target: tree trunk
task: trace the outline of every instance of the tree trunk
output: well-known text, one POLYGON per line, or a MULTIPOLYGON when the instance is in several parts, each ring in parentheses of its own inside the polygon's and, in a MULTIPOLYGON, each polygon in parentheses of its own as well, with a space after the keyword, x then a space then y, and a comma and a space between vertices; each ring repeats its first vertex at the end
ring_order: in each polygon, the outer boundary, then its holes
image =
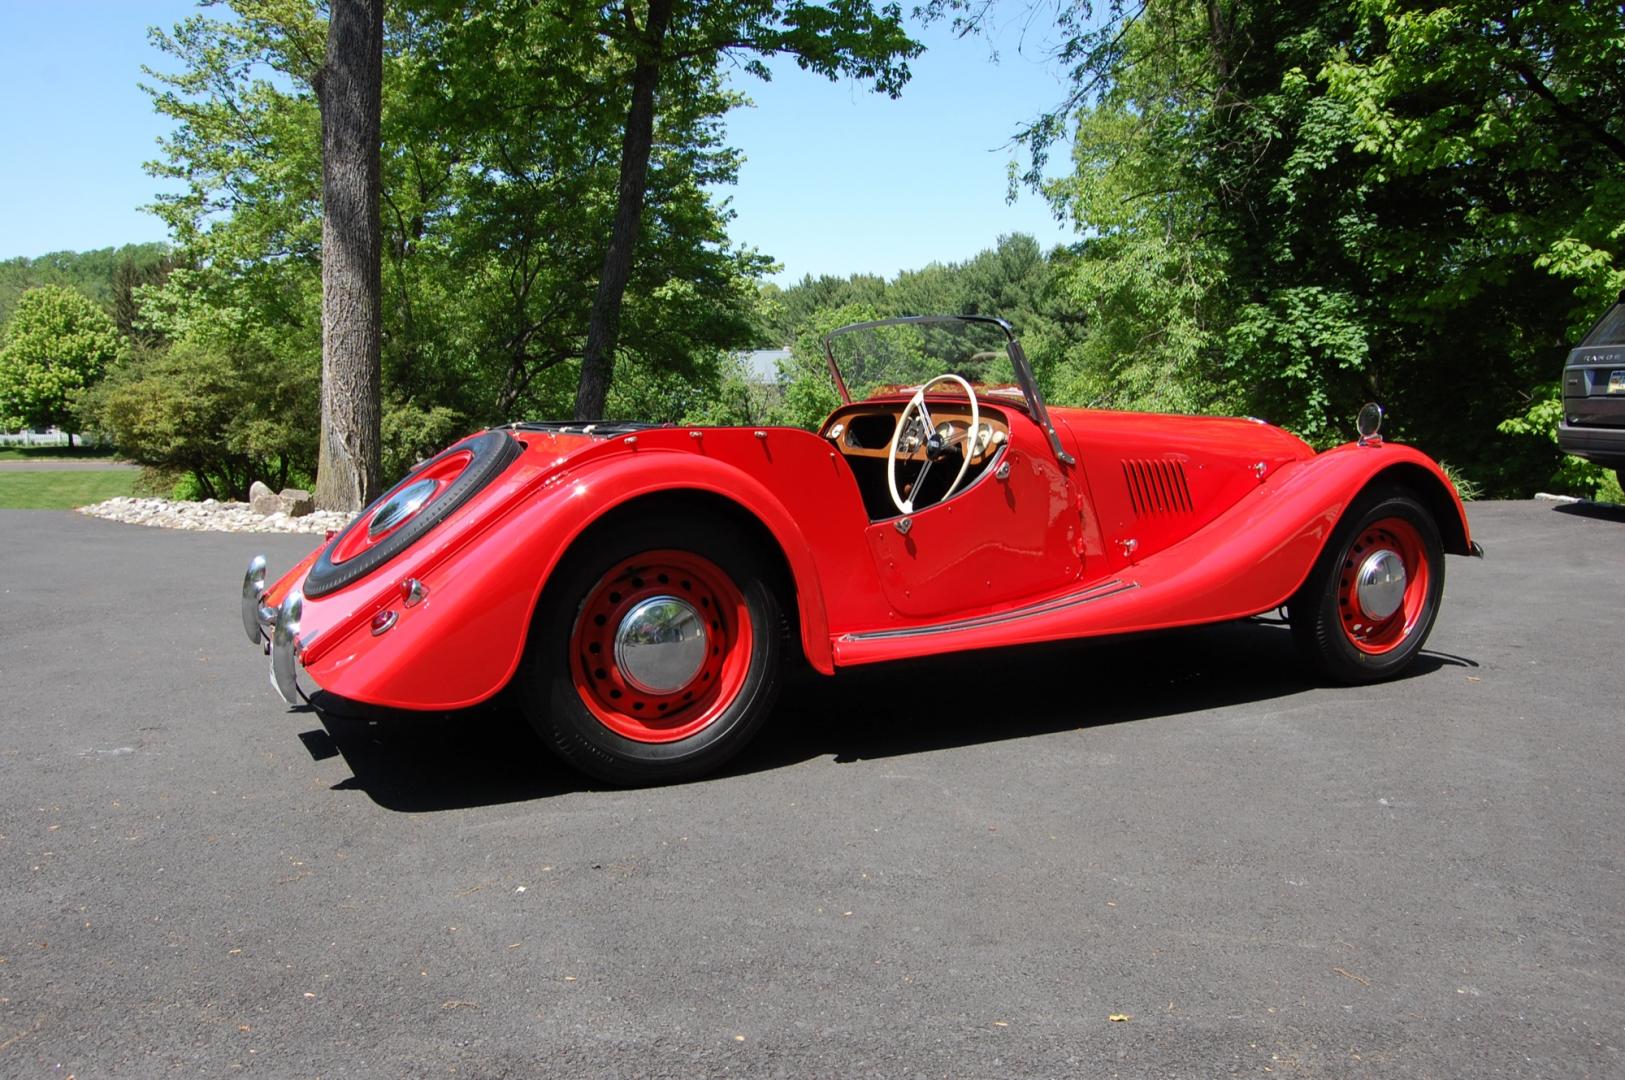
POLYGON ((577 420, 601 420, 612 377, 622 304, 629 277, 646 194, 648 166, 652 148, 655 96, 661 74, 663 42, 672 16, 673 0, 651 0, 631 84, 631 100, 624 132, 615 217, 591 311, 574 415, 577 420))
POLYGON ((380 159, 383 0, 332 0, 325 61, 315 80, 322 121, 323 199, 322 259, 323 323, 322 412, 315 500, 322 509, 355 511, 371 501, 379 487, 381 294, 380 159))

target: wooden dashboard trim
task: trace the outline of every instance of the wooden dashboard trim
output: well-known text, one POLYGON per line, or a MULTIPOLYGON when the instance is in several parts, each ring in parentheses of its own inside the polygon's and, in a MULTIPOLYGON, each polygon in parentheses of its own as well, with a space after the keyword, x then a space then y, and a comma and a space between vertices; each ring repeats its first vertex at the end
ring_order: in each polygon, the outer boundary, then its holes
MULTIPOLYGON (((859 446, 851 443, 852 419, 880 416, 892 418, 895 431, 895 422, 903 408, 903 403, 855 404, 841 409, 831 416, 820 433, 845 457, 886 459, 889 455, 889 440, 881 446, 859 446), (840 434, 832 434, 839 426, 840 434)), ((972 464, 989 459, 1011 438, 1007 419, 999 410, 983 407, 980 411, 980 424, 991 429, 992 436, 980 452, 971 458, 972 464)), ((968 426, 971 414, 968 408, 952 399, 926 401, 932 418, 940 423, 946 421, 968 426)), ((919 455, 899 455, 903 460, 911 459, 919 455)))

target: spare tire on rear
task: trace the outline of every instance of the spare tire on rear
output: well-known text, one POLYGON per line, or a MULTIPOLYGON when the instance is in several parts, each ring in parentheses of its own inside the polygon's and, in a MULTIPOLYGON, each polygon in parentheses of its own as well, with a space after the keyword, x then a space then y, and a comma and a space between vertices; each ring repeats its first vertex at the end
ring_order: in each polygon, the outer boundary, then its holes
POLYGON ((466 438, 420 465, 360 513, 323 551, 307 576, 302 590, 307 597, 320 597, 354 583, 400 554, 488 485, 510 465, 521 452, 521 446, 507 431, 491 430, 466 438), (372 530, 375 520, 382 524, 389 513, 399 513, 402 521, 378 529, 381 539, 347 556, 333 557, 353 547, 359 530, 372 530), (415 506, 413 496, 432 480, 436 486, 415 506), (455 471, 456 459, 468 454, 468 459, 459 472, 455 471))

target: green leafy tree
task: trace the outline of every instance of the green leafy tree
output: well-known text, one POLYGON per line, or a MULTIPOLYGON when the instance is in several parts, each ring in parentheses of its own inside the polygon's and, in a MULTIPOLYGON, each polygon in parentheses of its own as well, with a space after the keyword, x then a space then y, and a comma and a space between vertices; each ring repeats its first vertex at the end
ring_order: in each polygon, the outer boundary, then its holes
POLYGON ((611 381, 619 337, 621 308, 642 226, 659 93, 690 93, 709 84, 724 58, 743 60, 744 69, 765 79, 770 76, 763 58, 790 55, 803 68, 833 79, 844 75, 872 82, 875 89, 895 97, 909 77, 906 61, 922 48, 905 34, 897 4, 877 7, 865 0, 842 0, 824 5, 795 0, 727 0, 718 3, 689 0, 648 0, 644 3, 590 8, 599 21, 598 31, 624 61, 629 92, 624 115, 613 216, 590 312, 574 414, 579 420, 601 417, 611 381))
POLYGON ((125 339, 154 345, 161 339, 145 325, 140 290, 161 284, 178 264, 176 259, 167 249, 160 246, 150 257, 142 258, 132 254, 121 255, 112 272, 109 308, 119 333, 125 339))
POLYGON ((692 408, 682 419, 684 423, 700 425, 724 425, 749 426, 781 423, 782 419, 783 388, 775 381, 763 381, 751 369, 746 360, 746 353, 725 354, 720 361, 716 388, 692 408))
POLYGON ((63 251, 50 253, 32 259, 20 257, 0 260, 0 324, 8 319, 22 293, 44 285, 62 285, 71 287, 110 310, 117 302, 118 278, 121 268, 128 266, 143 274, 171 258, 168 245, 161 243, 142 243, 82 252, 63 251))
POLYGON ((779 379, 785 390, 775 422, 812 430, 841 402, 829 371, 823 344, 824 335, 842 326, 883 317, 874 307, 866 304, 849 303, 817 310, 802 325, 792 345, 789 359, 780 362, 779 379))
POLYGON ((78 426, 77 396, 101 378, 107 365, 117 354, 120 342, 112 320, 98 305, 73 289, 61 286, 46 286, 23 293, 4 329, 4 340, 0 347, 0 430, 57 425, 69 431, 70 447, 78 426))
POLYGON ((1507 439, 1498 428, 1507 416, 1523 416, 1559 367, 1567 339, 1593 317, 1622 280, 1621 136, 1625 37, 1617 5, 1553 0, 1510 6, 1482 0, 1329 0, 1287 5, 1238 0, 1116 0, 1090 22, 1081 4, 1062 11, 1063 58, 1073 69, 1072 91, 1059 107, 1021 132, 1035 155, 1031 176, 1087 236, 1061 284, 1093 322, 1083 344, 1055 378, 1107 400, 1244 411, 1286 424, 1321 445, 1342 440, 1361 401, 1375 397, 1389 406, 1393 433, 1453 462, 1491 494, 1525 493, 1551 473, 1555 458, 1540 441, 1507 439), (1072 140, 1074 174, 1046 183, 1041 168, 1051 147, 1072 140))
MULTIPOLYGON (((1084 38, 1092 64, 1110 69, 1113 78, 1090 77, 1099 90, 1091 106, 1078 112, 1073 138, 1073 173, 1040 184, 1051 205, 1088 232, 1074 254, 1055 269, 1056 306, 1086 319, 1088 331, 1072 333, 1059 350, 1034 350, 1048 356, 1050 390, 1059 402, 1166 411, 1198 411, 1218 406, 1226 397, 1214 376, 1217 317, 1225 271, 1224 250, 1213 240, 1214 209, 1190 163, 1198 153, 1199 123, 1213 101, 1212 74, 1197 4, 1161 4, 1124 17, 1111 37, 1084 38)), ((1056 120, 1027 134, 1040 157, 1056 120)))
POLYGON ((768 314, 768 332, 774 346, 789 347, 801 335, 809 323, 816 321, 821 310, 851 305, 867 306, 877 311, 885 306, 887 280, 877 275, 855 274, 845 278, 830 275, 806 276, 794 285, 782 290, 774 286, 764 286, 764 299, 768 314))

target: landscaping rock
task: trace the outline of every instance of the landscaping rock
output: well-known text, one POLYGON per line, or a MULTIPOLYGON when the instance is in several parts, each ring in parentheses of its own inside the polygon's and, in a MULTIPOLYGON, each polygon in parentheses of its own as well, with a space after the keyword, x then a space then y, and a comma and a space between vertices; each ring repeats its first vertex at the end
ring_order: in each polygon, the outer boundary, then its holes
POLYGON ((265 493, 251 497, 250 506, 254 513, 267 516, 284 512, 282 497, 267 490, 265 493))
POLYGON ((310 492, 302 489, 290 489, 281 490, 280 495, 283 511, 290 517, 302 517, 310 514, 316 509, 313 497, 310 492))
POLYGON ((248 500, 251 505, 256 498, 275 493, 266 484, 260 481, 255 481, 251 483, 248 495, 248 500))

